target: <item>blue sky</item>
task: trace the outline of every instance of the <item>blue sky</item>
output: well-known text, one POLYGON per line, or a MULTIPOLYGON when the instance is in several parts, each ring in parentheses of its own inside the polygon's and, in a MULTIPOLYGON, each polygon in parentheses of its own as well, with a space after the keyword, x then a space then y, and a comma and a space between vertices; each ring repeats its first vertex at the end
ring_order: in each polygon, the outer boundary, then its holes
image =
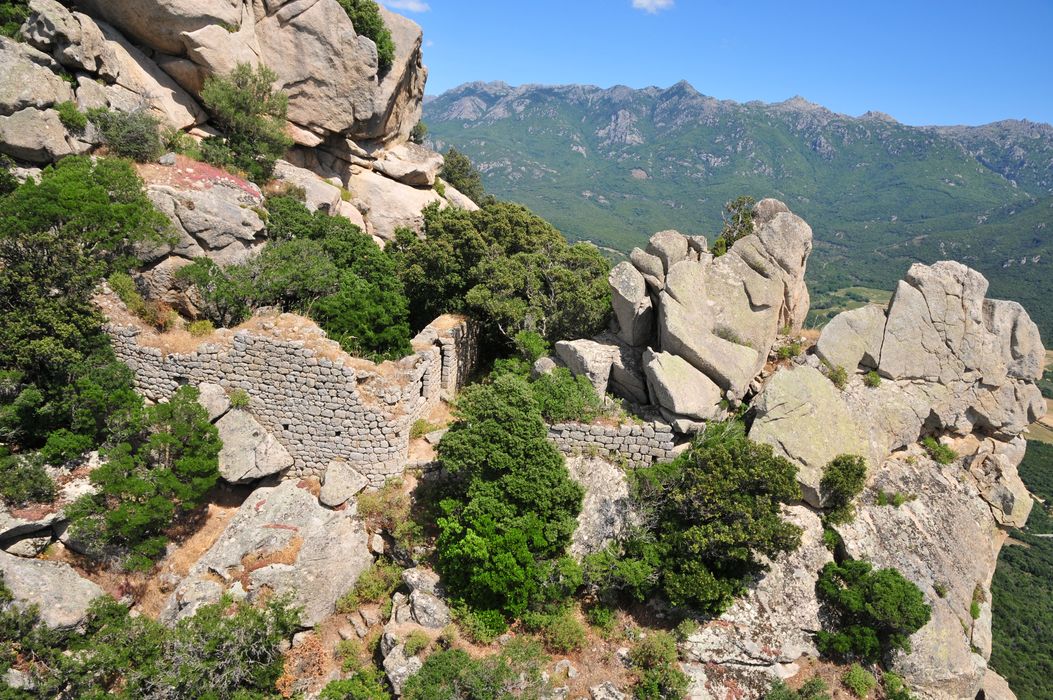
POLYGON ((978 124, 1012 117, 1053 123, 1053 0, 930 0, 866 2, 855 0, 779 0, 747 2, 732 0, 496 0, 382 0, 385 4, 422 24, 425 32, 425 61, 430 70, 428 93, 433 95, 470 80, 503 80, 509 83, 576 83, 666 87, 684 78, 703 93, 725 99, 779 101, 797 94, 839 112, 856 115, 872 109, 883 111, 908 124, 978 124))

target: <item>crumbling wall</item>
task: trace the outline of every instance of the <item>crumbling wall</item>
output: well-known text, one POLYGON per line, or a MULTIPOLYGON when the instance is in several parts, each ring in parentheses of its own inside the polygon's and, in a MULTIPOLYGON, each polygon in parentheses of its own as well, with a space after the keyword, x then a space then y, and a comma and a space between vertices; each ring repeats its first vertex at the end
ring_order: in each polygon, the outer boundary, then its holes
POLYGON ((172 351, 157 335, 124 317, 115 320, 111 312, 110 333, 117 356, 134 371, 136 388, 151 401, 167 399, 180 385, 210 382, 249 394, 252 414, 293 456, 292 476, 321 476, 332 459, 344 459, 376 486, 405 469, 412 423, 442 400, 453 396, 473 370, 476 357, 473 324, 463 317, 442 316, 413 340, 414 354, 397 361, 377 364, 349 356, 308 320, 286 314, 254 320, 236 330, 219 331, 187 352, 172 351))
POLYGON ((672 426, 660 421, 644 423, 629 423, 618 426, 592 425, 572 422, 549 425, 548 438, 563 452, 569 454, 577 453, 603 456, 619 461, 623 460, 631 467, 645 467, 657 462, 670 460, 676 455, 672 426))

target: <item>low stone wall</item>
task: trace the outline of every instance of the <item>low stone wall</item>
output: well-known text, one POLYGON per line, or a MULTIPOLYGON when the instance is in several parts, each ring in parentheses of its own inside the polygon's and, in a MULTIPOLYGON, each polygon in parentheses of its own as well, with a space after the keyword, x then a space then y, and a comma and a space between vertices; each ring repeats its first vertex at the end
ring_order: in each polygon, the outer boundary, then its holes
POLYGON ((577 423, 562 423, 549 425, 548 438, 564 453, 596 454, 618 460, 624 459, 632 467, 649 466, 655 462, 671 460, 676 454, 672 426, 660 421, 639 424, 630 423, 615 427, 577 423))
POLYGON ((184 384, 216 383, 230 390, 243 389, 250 397, 250 412, 294 457, 293 476, 321 476, 332 459, 344 459, 378 487, 389 477, 403 473, 407 459, 411 427, 416 419, 425 415, 443 398, 453 397, 474 369, 474 326, 463 317, 443 316, 413 339, 414 354, 398 361, 376 364, 347 355, 316 326, 305 319, 291 315, 257 318, 235 331, 220 331, 188 352, 171 352, 157 335, 124 317, 112 316, 108 328, 117 356, 134 371, 137 389, 150 400, 163 400, 184 384))

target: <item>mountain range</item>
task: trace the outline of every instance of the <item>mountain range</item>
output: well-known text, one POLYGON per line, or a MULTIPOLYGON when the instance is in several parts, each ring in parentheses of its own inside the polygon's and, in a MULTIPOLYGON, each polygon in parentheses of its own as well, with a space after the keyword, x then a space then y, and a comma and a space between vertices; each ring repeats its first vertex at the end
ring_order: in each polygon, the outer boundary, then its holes
POLYGON ((820 323, 836 311, 889 290, 911 264, 952 257, 980 270, 991 280, 992 293, 1028 305, 1047 338, 1053 336, 1053 311, 1044 311, 1053 282, 1053 125, 1011 119, 981 126, 908 126, 879 111, 848 117, 798 97, 774 104, 721 100, 701 94, 685 81, 666 89, 574 85, 550 86, 476 82, 463 85, 425 101, 424 116, 432 145, 441 151, 452 146, 467 154, 479 168, 488 191, 501 198, 521 202, 556 224, 570 239, 591 240, 617 258, 645 241, 652 232, 669 228, 712 237, 720 232, 722 205, 741 195, 781 198, 814 225, 817 246, 808 275, 814 298, 812 322, 820 323))

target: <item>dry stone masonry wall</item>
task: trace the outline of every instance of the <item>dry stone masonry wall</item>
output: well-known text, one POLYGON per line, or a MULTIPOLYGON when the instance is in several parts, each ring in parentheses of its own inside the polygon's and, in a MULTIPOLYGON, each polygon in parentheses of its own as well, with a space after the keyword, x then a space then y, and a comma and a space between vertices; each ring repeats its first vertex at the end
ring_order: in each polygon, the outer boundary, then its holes
POLYGON ((440 317, 414 340, 415 355, 379 365, 350 357, 308 320, 286 314, 269 318, 257 318, 235 331, 222 331, 190 352, 170 352, 156 346, 156 336, 133 323, 112 322, 108 327, 118 357, 133 370, 137 387, 149 400, 167 399, 182 384, 216 383, 230 391, 241 389, 250 396, 250 409, 261 425, 285 447, 293 458, 292 475, 321 477, 333 460, 349 463, 375 486, 404 471, 412 424, 445 397, 449 398, 459 389, 475 362, 474 332, 470 323, 461 317, 440 317))
POLYGON ((660 421, 639 424, 634 422, 616 427, 575 423, 560 423, 549 426, 548 438, 565 454, 592 454, 611 458, 615 461, 626 461, 631 467, 646 467, 656 462, 671 460, 676 454, 673 431, 671 426, 660 421))

